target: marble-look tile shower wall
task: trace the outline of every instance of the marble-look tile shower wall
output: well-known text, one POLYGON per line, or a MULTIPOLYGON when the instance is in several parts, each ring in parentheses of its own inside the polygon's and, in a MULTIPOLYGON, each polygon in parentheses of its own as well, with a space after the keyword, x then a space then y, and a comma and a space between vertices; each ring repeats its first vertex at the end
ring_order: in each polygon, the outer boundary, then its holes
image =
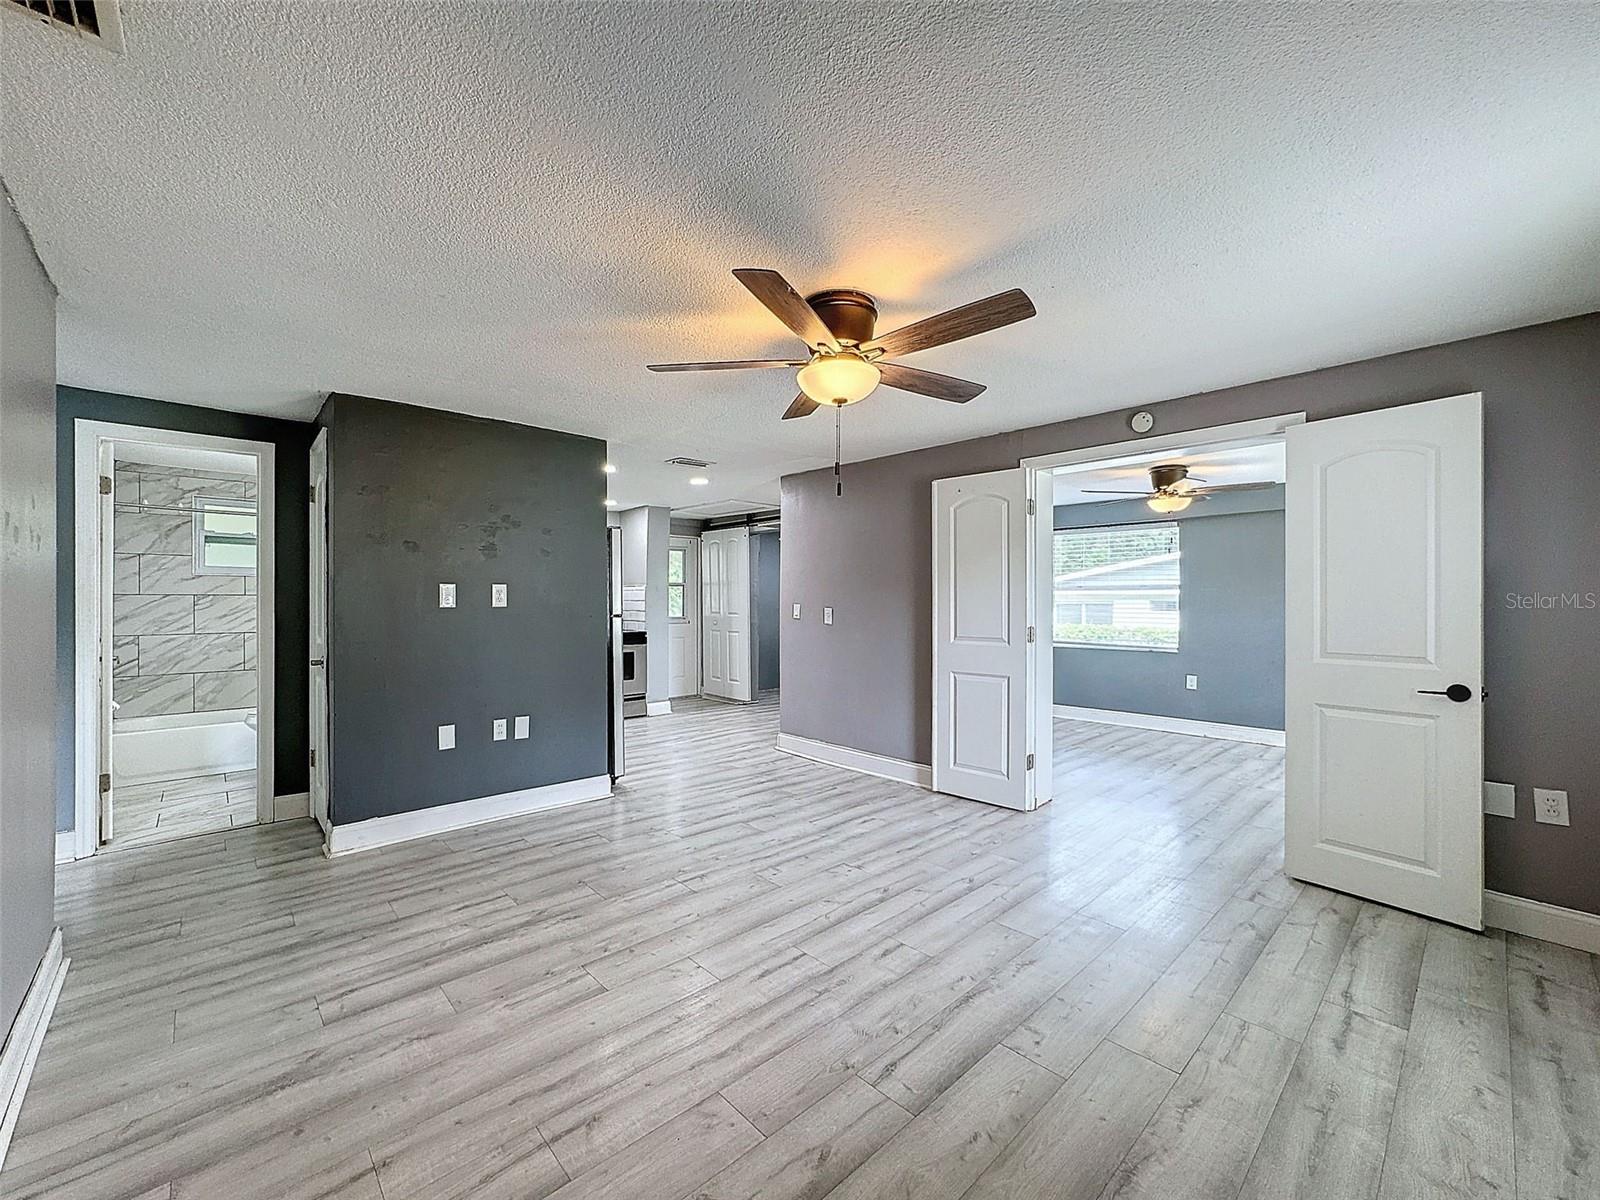
POLYGON ((255 707, 256 703, 256 576, 194 573, 194 516, 189 512, 196 496, 255 499, 255 477, 119 461, 114 480, 113 696, 118 706, 113 719, 255 707))

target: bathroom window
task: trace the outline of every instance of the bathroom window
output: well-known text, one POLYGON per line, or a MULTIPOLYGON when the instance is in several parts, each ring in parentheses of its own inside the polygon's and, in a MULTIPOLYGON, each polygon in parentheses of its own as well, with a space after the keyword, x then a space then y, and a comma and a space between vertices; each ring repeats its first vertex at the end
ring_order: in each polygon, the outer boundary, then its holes
POLYGON ((196 575, 255 575, 257 562, 257 510, 255 501, 228 497, 195 496, 193 569, 196 575))

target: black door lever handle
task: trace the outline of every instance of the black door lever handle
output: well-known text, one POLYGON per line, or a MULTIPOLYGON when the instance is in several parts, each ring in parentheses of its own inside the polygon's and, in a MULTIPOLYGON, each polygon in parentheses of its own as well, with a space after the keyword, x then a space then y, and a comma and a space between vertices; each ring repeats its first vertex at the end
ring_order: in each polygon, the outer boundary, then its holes
POLYGON ((1442 690, 1419 689, 1417 694, 1444 696, 1455 703, 1464 703, 1472 698, 1473 692, 1469 686, 1459 683, 1454 683, 1442 690))

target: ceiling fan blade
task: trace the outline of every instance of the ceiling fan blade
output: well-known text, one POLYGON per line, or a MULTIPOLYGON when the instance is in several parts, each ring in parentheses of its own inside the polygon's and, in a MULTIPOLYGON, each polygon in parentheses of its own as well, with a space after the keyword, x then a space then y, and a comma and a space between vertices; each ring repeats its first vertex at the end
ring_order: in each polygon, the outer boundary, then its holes
POLYGON ((769 269, 739 268, 732 272, 746 288, 810 347, 837 351, 840 347, 833 335, 811 307, 778 272, 769 269))
POLYGON ((806 365, 806 360, 789 361, 785 360, 732 360, 728 361, 683 363, 651 364, 646 368, 655 372, 680 372, 771 368, 798 368, 806 365))
POLYGON ((1255 482, 1249 483, 1210 486, 1194 489, 1184 494, 1192 496, 1214 495, 1220 493, 1274 488, 1282 485, 1272 482, 1255 482))
POLYGON ((887 362, 878 362, 877 365, 881 373, 881 381, 884 385, 953 402, 965 403, 985 391, 986 386, 946 375, 887 362))
POLYGON ((781 416, 785 420, 808 416, 821 405, 801 392, 781 416))
POLYGON ((1030 298, 1020 288, 1007 291, 927 318, 864 343, 863 349, 880 349, 885 357, 895 357, 983 333, 1037 315, 1030 298))
POLYGON ((1078 489, 1083 494, 1098 494, 1132 496, 1152 496, 1159 493, 1144 491, 1129 491, 1098 489, 1078 489))

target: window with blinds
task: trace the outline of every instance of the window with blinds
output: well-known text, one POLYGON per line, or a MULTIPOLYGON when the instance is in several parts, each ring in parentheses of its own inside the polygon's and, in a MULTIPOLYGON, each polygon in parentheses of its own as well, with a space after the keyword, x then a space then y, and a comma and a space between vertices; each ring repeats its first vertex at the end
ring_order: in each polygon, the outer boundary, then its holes
POLYGON ((1053 617, 1054 641, 1061 645, 1106 648, 1169 651, 1178 650, 1180 629, 1180 537, 1178 524, 1169 522, 1056 530, 1054 534, 1053 561, 1054 591, 1053 617))

